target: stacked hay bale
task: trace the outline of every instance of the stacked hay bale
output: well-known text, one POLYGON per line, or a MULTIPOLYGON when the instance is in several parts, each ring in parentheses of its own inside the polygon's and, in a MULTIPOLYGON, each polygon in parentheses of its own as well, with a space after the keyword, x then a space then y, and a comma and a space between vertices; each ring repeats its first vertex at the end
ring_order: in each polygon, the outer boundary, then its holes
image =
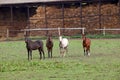
MULTIPOLYGON (((34 28, 36 28, 36 24, 38 24, 37 26, 41 27, 40 28, 44 27, 44 28, 48 27, 46 28, 59 28, 57 27, 63 28, 63 21, 64 23, 64 28, 73 27, 80 27, 80 17, 79 8, 72 9, 68 8, 65 8, 64 13, 64 20, 62 19, 63 17, 62 13, 62 9, 60 8, 58 8, 54 6, 48 6, 46 9, 46 15, 47 21, 45 21, 45 11, 43 7, 39 6, 36 11, 36 12, 37 13, 30 18, 34 20, 29 21, 34 24, 35 24, 34 28), (76 16, 76 18, 73 17, 74 16, 76 16), (70 18, 71 16, 72 16, 72 18, 70 18), (47 26, 46 24, 47 22, 47 26), (76 11, 73 11, 74 10, 76 11), (41 26, 42 25, 44 26, 41 26)), ((60 34, 70 35, 72 35, 68 33, 72 33, 73 35, 77 33, 78 32, 80 32, 80 30, 72 31, 74 30, 63 30, 60 32, 64 32, 60 34)), ((58 31, 57 30, 55 31, 48 31, 49 32, 48 33, 52 33, 54 35, 58 35, 58 31)), ((47 31, 46 32, 44 31, 39 31, 39 34, 44 35, 47 33, 47 31)), ((38 34, 32 31, 34 33, 30 33, 33 35, 38 34)))
MULTIPOLYGON (((86 6, 83 8, 82 15, 85 16, 91 16, 89 17, 83 17, 83 26, 87 28, 87 32, 90 33, 97 33, 94 31, 92 31, 96 28, 105 28, 103 27, 108 28, 119 28, 119 14, 118 16, 119 12, 119 7, 117 5, 111 4, 105 4, 101 5, 101 11, 99 5, 92 5, 86 6), (100 16, 99 14, 100 12, 100 16), (94 16, 95 15, 97 16, 94 16)), ((112 30, 111 33, 116 33, 116 31, 113 32, 112 30)))
MULTIPOLYGON (((38 7, 36 10, 36 14, 35 14, 31 17, 30 18, 30 28, 45 28, 45 14, 44 16, 45 12, 44 7, 42 6, 38 7)), ((30 35, 34 35, 32 36, 36 35, 37 36, 46 34, 45 33, 45 31, 32 31, 31 30, 30 35)))
MULTIPOLYGON (((119 13, 120 15, 119 11, 119 7, 115 5, 109 4, 108 5, 104 5, 100 8, 102 8, 101 13, 103 16, 101 17, 101 21, 102 25, 100 26, 107 28, 119 28, 120 26, 120 17, 119 13), (107 15, 109 16, 104 16, 107 15), (114 16, 111 16, 112 15, 114 16)), ((107 31, 107 33, 111 33, 118 34, 120 33, 120 31, 107 31)))
MULTIPOLYGON (((86 28, 87 29, 87 33, 95 33, 97 32, 93 30, 96 28, 105 28, 103 27, 110 28, 118 28, 119 26, 119 16, 114 14, 118 14, 119 12, 119 7, 117 5, 111 4, 105 4, 101 5, 101 12, 99 9, 99 4, 97 4, 95 5, 83 6, 82 9, 82 17, 81 19, 80 10, 81 10, 80 7, 75 7, 65 8, 64 11, 64 28, 73 27, 71 28, 77 27, 81 27, 81 26, 86 28), (99 16, 99 11, 102 14, 100 15, 99 16), (108 15, 109 15, 109 16, 105 16, 108 15), (110 15, 115 15, 113 16, 110 15)), ((62 12, 62 8, 58 8, 54 6, 49 6, 46 8, 47 22, 47 26, 48 28, 52 28, 63 27, 63 21, 62 16, 63 18, 62 12)), ((37 13, 30 18, 36 19, 38 20, 31 20, 31 23, 33 23, 38 26, 36 28, 38 27, 43 28, 41 27, 46 27, 45 14, 45 12, 44 7, 40 6, 39 6, 36 11, 36 12, 37 13)), ((73 35, 80 34, 81 32, 81 30, 62 30, 63 34, 68 35, 73 35)), ((58 34, 57 31, 48 31, 53 34, 58 34)), ((44 35, 47 33, 44 31, 40 31, 40 34, 44 35)), ((33 34, 35 34, 34 32, 33 34)))

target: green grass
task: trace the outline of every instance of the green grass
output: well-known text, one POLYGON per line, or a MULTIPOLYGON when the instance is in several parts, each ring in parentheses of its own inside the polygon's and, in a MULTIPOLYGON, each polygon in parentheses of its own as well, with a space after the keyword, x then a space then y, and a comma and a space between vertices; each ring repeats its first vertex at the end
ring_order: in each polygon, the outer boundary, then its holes
POLYGON ((90 57, 86 56, 83 56, 82 40, 80 39, 71 39, 69 43, 69 51, 64 58, 61 58, 59 52, 59 46, 58 48, 59 42, 55 38, 54 43, 53 57, 52 59, 48 59, 47 56, 47 51, 45 46, 44 44, 44 48, 46 55, 46 59, 44 60, 39 60, 39 56, 38 51, 33 51, 33 59, 32 61, 28 61, 27 58, 27 53, 24 41, 14 41, 4 42, 0 42, 0 80, 119 80, 120 78, 120 39, 92 39, 91 50, 91 55, 90 57))

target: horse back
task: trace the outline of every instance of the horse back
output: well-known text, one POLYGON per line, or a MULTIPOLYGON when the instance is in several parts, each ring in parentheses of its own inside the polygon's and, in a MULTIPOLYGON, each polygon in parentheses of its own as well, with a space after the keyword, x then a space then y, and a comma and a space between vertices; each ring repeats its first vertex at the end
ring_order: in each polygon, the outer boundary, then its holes
POLYGON ((62 40, 62 44, 66 45, 67 47, 68 43, 69 43, 67 38, 63 38, 62 40))
POLYGON ((43 41, 39 40, 37 40, 36 43, 38 43, 40 47, 43 47, 43 41))
POLYGON ((67 38, 63 38, 62 41, 61 40, 59 46, 64 48, 68 46, 69 43, 67 38))

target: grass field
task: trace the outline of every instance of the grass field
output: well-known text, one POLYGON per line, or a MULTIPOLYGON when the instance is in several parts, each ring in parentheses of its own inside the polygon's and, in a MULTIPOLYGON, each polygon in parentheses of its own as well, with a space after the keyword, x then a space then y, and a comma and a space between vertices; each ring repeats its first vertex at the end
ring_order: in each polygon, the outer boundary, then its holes
POLYGON ((27 58, 27 53, 24 41, 16 41, 4 42, 0 42, 0 80, 120 80, 120 39, 92 39, 91 50, 91 55, 90 57, 86 56, 83 56, 83 49, 81 43, 82 43, 81 39, 71 39, 69 43, 69 48, 68 46, 69 51, 67 55, 63 58, 60 57, 58 44, 59 44, 58 40, 55 39, 54 41, 53 58, 48 60, 47 55, 48 57, 47 53, 46 48, 45 46, 44 48, 46 55, 46 59, 44 60, 39 60, 39 56, 38 51, 33 51, 33 59, 32 61, 28 61, 27 58))

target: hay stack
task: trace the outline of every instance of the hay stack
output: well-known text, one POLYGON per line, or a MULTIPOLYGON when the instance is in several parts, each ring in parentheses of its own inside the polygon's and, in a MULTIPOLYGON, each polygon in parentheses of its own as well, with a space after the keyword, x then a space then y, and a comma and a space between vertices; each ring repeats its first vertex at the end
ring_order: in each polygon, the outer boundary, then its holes
MULTIPOLYGON (((108 28, 114 28, 119 26, 119 16, 113 14, 118 14, 119 9, 118 6, 117 6, 113 4, 105 4, 101 6, 101 16, 99 16, 99 4, 95 4, 97 5, 91 5, 82 7, 82 16, 83 16, 82 20, 82 24, 81 24, 80 11, 80 7, 74 8, 76 7, 70 8, 65 8, 64 11, 64 26, 65 28, 70 27, 81 27, 81 26, 86 28, 88 33, 96 33, 93 30, 96 28, 100 28, 100 23, 102 27, 101 28, 105 27, 108 28), (115 16, 104 16, 106 15, 113 15, 115 16), (99 22, 100 20, 101 22, 101 23, 99 22), (74 15, 74 19, 73 17, 74 15), (97 16, 94 16, 95 15, 97 16)), ((46 9, 47 12, 46 12, 48 20, 47 18, 47 27, 51 28, 51 27, 55 28, 53 27, 62 27, 63 25, 62 13, 62 9, 60 8, 58 8, 54 6, 48 6, 46 9), (57 18, 59 19, 56 19, 57 18)), ((36 11, 37 13, 32 17, 30 18, 38 18, 38 20, 34 21, 34 20, 30 22, 33 23, 38 25, 36 26, 42 27, 46 27, 45 22, 46 24, 45 19, 45 12, 43 8, 44 7, 39 6, 36 11)), ((81 33, 81 31, 79 30, 66 30, 62 31, 64 32, 63 34, 69 35, 73 35, 81 33)), ((55 34, 58 32, 56 31, 57 32, 50 31, 51 32, 55 34)))

